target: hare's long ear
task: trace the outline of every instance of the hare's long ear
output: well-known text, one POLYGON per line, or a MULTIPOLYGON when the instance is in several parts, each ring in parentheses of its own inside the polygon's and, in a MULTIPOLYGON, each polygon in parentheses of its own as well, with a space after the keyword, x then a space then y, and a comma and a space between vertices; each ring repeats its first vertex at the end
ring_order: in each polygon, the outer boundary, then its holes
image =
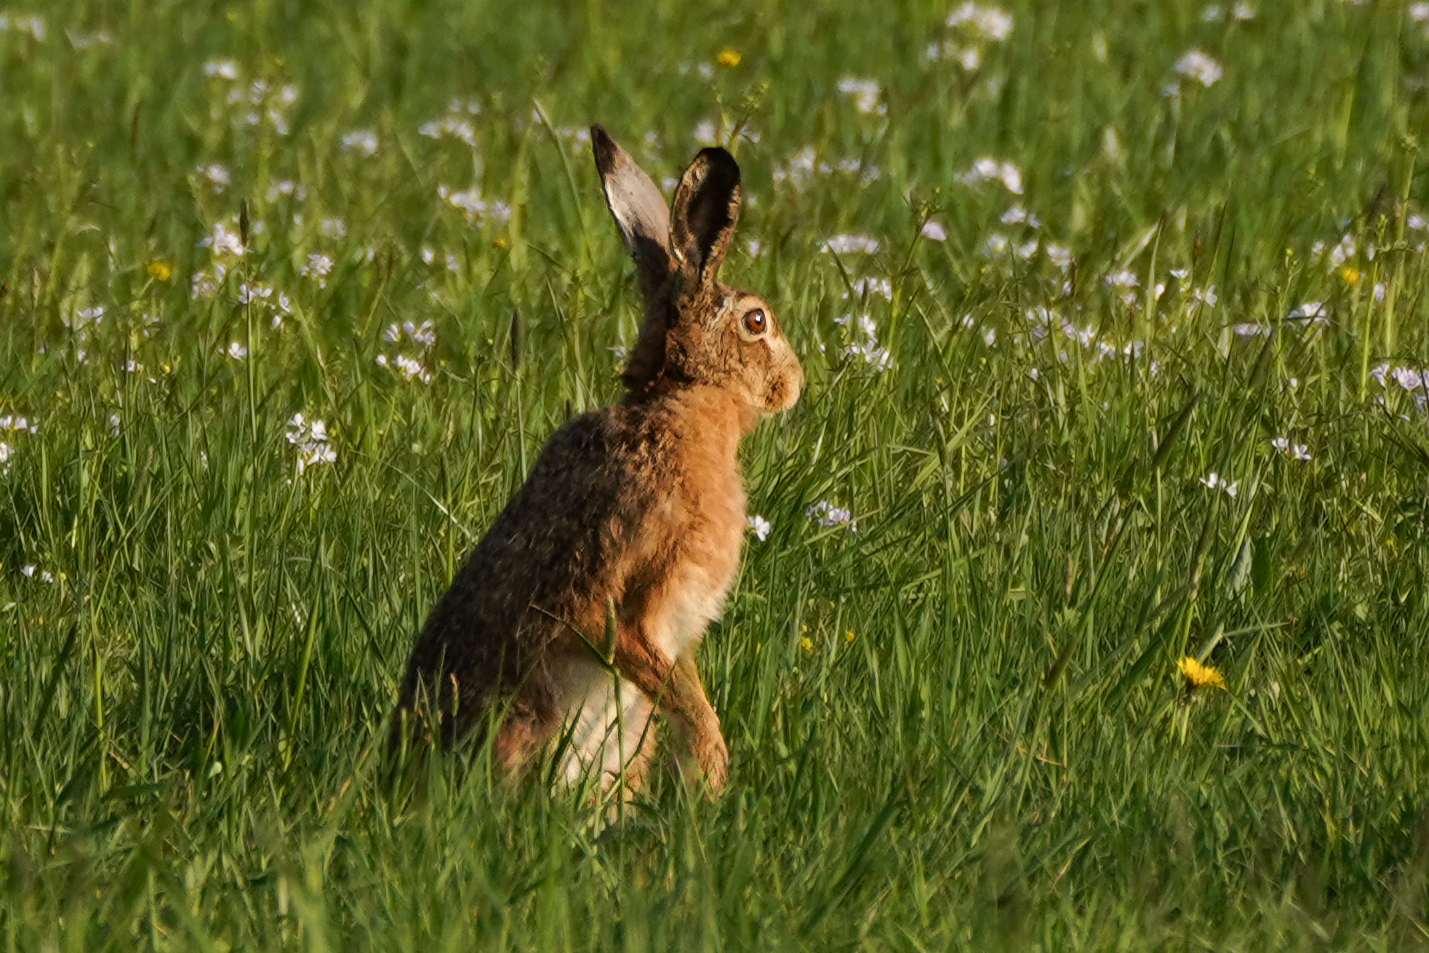
POLYGON ((600 125, 593 125, 590 131, 595 162, 600 175, 608 207, 639 273, 641 287, 648 301, 669 276, 672 266, 669 242, 669 216, 663 195, 651 179, 607 133, 600 125))
POLYGON ((672 205, 671 228, 671 246, 679 267, 687 269, 703 283, 711 283, 729 248, 740 207, 740 170, 734 158, 725 149, 714 147, 701 150, 686 170, 676 190, 672 205))

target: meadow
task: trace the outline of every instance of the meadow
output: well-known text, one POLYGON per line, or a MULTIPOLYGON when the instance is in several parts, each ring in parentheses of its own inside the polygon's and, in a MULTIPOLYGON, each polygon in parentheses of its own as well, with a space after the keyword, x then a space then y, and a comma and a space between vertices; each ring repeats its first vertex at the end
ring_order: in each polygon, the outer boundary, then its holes
POLYGON ((1429 950, 1429 176, 1429 3, 1005 2, 600 3, 55 0, 0 11, 0 950, 1429 950), (504 788, 480 763, 434 760, 417 790, 391 790, 376 757, 405 656, 428 608, 561 421, 619 396, 618 366, 638 318, 631 270, 602 201, 584 130, 599 121, 659 180, 675 177, 702 144, 726 144, 742 164, 747 204, 724 278, 767 294, 806 368, 804 398, 744 443, 752 524, 735 592, 700 657, 731 751, 729 791, 708 801, 665 770, 612 822, 578 791, 504 788))

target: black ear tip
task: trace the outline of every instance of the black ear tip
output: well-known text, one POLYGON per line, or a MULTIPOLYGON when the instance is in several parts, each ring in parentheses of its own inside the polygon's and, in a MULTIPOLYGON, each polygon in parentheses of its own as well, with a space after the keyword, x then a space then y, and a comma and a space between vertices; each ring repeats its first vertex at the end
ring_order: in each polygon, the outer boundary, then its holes
POLYGON ((710 146, 709 149, 701 149, 699 156, 694 157, 694 164, 704 167, 704 180, 708 184, 716 184, 723 189, 732 190, 739 186, 739 164, 728 151, 717 146, 710 146))
POLYGON ((702 161, 711 172, 730 184, 737 185, 740 180, 740 169, 732 154, 722 147, 708 147, 701 150, 695 161, 702 161))
POLYGON ((619 148, 603 127, 598 124, 593 124, 590 128, 590 132, 593 154, 599 170, 604 173, 613 167, 615 158, 619 148))

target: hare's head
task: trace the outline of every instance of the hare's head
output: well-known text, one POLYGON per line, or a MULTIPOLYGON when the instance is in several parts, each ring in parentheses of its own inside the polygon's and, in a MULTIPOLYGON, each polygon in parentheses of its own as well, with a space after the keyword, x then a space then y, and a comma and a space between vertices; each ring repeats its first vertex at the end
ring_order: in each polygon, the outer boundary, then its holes
POLYGON ((724 148, 704 148, 684 171, 669 208, 655 183, 598 125, 591 129, 594 154, 609 208, 635 263, 644 300, 644 316, 638 340, 622 376, 628 388, 637 395, 699 384, 715 385, 733 394, 753 416, 785 410, 796 402, 804 379, 799 362, 778 325, 768 301, 756 293, 728 286, 718 279, 718 269, 729 249, 740 206, 740 167, 724 148))

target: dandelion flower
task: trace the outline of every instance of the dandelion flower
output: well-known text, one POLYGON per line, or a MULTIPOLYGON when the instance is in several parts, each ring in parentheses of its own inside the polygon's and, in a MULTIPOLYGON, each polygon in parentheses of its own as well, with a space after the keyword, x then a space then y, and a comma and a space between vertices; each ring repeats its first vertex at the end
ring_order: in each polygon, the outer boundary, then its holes
POLYGON ((1183 656, 1177 663, 1178 670, 1184 678, 1188 689, 1208 687, 1225 688, 1224 677, 1215 669, 1202 663, 1193 657, 1183 656))
POLYGON ((168 262, 161 260, 154 260, 149 263, 146 268, 146 273, 152 278, 161 282, 168 282, 172 277, 173 271, 172 267, 168 262))
POLYGON ((731 68, 739 65, 742 59, 741 55, 738 51, 731 49, 724 49, 718 53, 716 60, 718 64, 724 67, 731 68))

